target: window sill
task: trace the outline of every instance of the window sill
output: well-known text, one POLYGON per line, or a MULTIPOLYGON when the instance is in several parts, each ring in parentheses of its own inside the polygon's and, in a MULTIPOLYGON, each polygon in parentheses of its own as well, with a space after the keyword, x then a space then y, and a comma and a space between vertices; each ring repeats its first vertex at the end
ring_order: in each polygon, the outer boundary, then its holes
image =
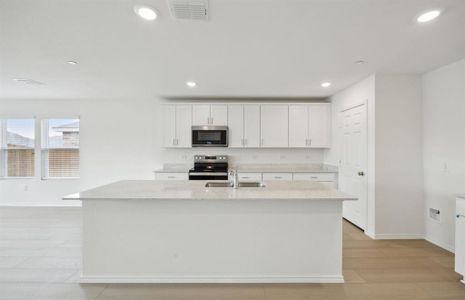
POLYGON ((27 180, 32 179, 36 179, 36 177, 0 177, 0 180, 16 180, 29 179, 27 180))
POLYGON ((40 179, 43 180, 70 180, 78 180, 82 178, 78 177, 44 177, 40 179))

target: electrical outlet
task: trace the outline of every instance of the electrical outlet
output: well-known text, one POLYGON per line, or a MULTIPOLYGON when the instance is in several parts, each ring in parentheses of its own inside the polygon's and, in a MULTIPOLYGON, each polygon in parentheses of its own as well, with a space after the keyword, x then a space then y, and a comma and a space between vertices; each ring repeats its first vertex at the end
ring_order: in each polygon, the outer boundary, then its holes
POLYGON ((432 208, 429 208, 429 217, 435 221, 437 222, 441 222, 441 219, 440 210, 432 208))

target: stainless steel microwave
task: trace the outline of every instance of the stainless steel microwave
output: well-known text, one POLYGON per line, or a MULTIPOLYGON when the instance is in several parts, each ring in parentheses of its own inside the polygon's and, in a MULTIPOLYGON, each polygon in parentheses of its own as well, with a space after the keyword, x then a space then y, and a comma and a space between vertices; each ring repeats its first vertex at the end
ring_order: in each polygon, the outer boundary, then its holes
POLYGON ((192 147, 228 147, 228 126, 192 126, 192 147))

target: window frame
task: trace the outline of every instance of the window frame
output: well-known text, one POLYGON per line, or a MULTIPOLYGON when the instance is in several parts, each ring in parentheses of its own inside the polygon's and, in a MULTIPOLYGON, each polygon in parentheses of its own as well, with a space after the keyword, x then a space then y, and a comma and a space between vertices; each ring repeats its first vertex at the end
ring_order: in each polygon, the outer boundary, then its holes
POLYGON ((79 120, 79 134, 80 132, 80 125, 81 119, 78 115, 74 117, 50 117, 42 119, 40 123, 41 135, 40 154, 41 152, 41 180, 76 180, 81 178, 81 170, 80 141, 80 134, 79 137, 79 147, 75 148, 67 147, 49 147, 49 120, 64 119, 70 119, 79 120), (48 155, 50 150, 77 150, 79 154, 78 160, 79 168, 79 176, 67 177, 52 177, 48 176, 49 172, 49 164, 48 155))
POLYGON ((36 122, 37 120, 35 116, 25 116, 23 117, 1 117, 0 120, 0 180, 13 180, 32 179, 36 178, 37 172, 37 163, 37 126, 36 122), (8 120, 32 120, 34 136, 34 144, 32 148, 23 147, 19 148, 13 148, 7 147, 7 124, 8 120), (34 170, 32 176, 8 176, 8 150, 33 150, 33 166, 34 170))

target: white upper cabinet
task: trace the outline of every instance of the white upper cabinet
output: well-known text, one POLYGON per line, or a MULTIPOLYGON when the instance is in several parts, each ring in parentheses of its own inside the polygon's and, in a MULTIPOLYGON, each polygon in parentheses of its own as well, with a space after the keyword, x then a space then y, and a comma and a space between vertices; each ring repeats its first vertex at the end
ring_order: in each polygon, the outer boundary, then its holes
POLYGON ((179 105, 164 105, 163 109, 164 129, 164 146, 167 147, 185 147, 183 148, 191 147, 191 135, 192 113, 192 106, 187 104, 181 104, 179 105))
POLYGON ((282 103, 269 103, 265 104, 241 103, 227 104, 223 103, 215 104, 186 104, 168 104, 163 106, 164 130, 163 143, 165 147, 191 147, 191 125, 201 125, 229 126, 229 147, 236 148, 329 148, 331 141, 331 103, 288 104, 282 103))
POLYGON ((301 147, 314 148, 325 148, 330 146, 331 128, 331 104, 321 103, 314 103, 316 104, 296 105, 289 105, 289 147, 293 147, 297 148, 301 147))
POLYGON ((256 148, 260 146, 260 105, 248 104, 243 105, 241 104, 232 104, 228 106, 228 118, 229 140, 229 147, 252 147, 256 148))
POLYGON ((266 104, 261 106, 261 139, 260 143, 261 147, 270 148, 288 147, 289 145, 288 141, 289 109, 288 111, 289 106, 282 104, 266 104))
POLYGON ((260 146, 260 105, 250 104, 246 104, 244 107, 244 147, 256 148, 260 146))
POLYGON ((224 104, 194 104, 193 107, 192 125, 222 125, 227 126, 228 110, 227 112, 228 105, 224 104))
POLYGON ((228 105, 228 126, 229 142, 228 147, 244 147, 243 141, 244 137, 244 109, 243 105, 239 104, 228 105))
POLYGON ((176 106, 174 105, 163 105, 163 122, 164 120, 163 129, 163 134, 164 138, 163 141, 163 145, 166 147, 174 147, 176 144, 176 106))
POLYGON ((210 123, 210 105, 208 104, 194 104, 193 107, 192 121, 192 125, 209 125, 210 123))
POLYGON ((289 105, 289 147, 309 147, 309 110, 308 105, 289 105))
POLYGON ((210 113, 211 121, 211 125, 223 126, 227 126, 228 122, 228 106, 224 104, 217 104, 219 105, 214 104, 216 105, 211 105, 211 115, 210 113))
POLYGON ((331 144, 331 104, 323 103, 317 104, 309 104, 309 133, 310 147, 315 148, 329 148, 331 144))

